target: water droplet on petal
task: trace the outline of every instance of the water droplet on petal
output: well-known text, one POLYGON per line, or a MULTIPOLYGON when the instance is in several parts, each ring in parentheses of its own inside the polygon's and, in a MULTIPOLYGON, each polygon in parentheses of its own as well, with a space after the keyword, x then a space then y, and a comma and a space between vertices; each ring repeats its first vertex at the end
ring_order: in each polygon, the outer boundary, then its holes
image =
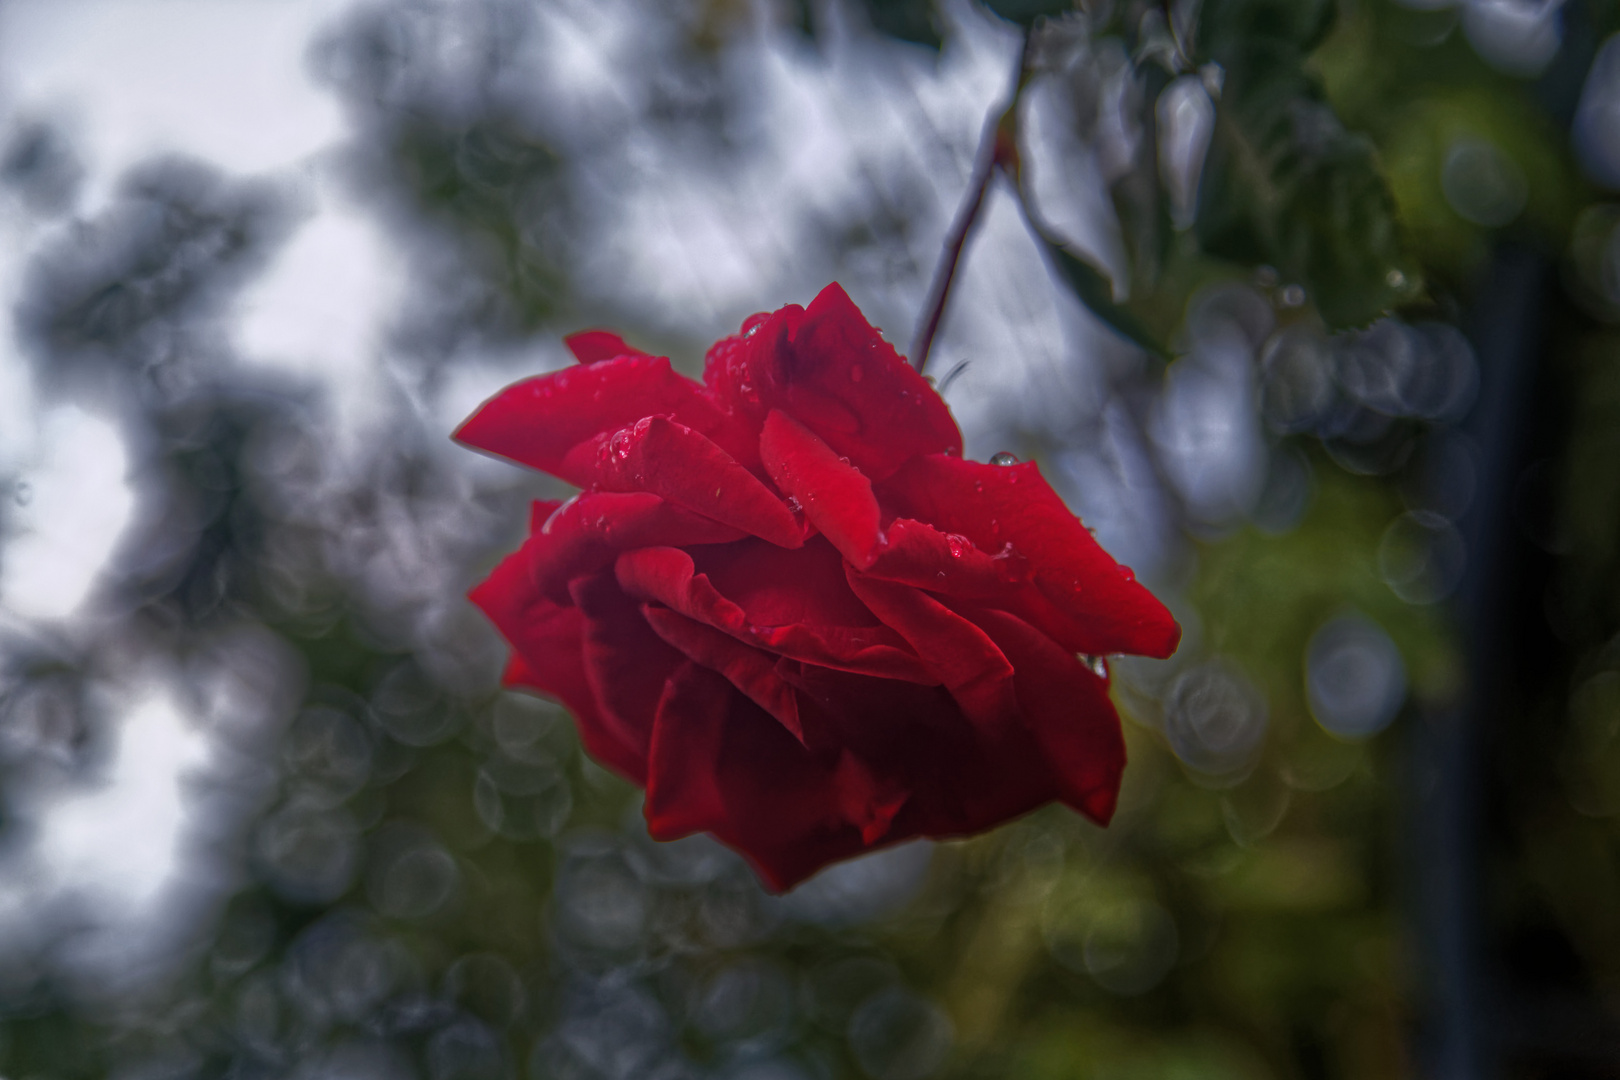
POLYGON ((1018 584, 1028 579, 1028 560, 1016 552, 1011 542, 1006 542, 998 553, 992 556, 992 560, 996 574, 1001 581, 1008 584, 1018 584))
POLYGON ((1123 565, 1117 565, 1115 573, 1123 580, 1127 582, 1133 582, 1136 580, 1134 572, 1130 567, 1123 565))
POLYGON ((625 460, 630 456, 632 437, 629 429, 622 429, 613 435, 610 441, 611 454, 617 459, 621 461, 625 460))
POLYGON ((788 496, 786 500, 787 507, 796 515, 802 513, 802 505, 796 497, 792 496, 788 496))
POLYGON ((937 381, 933 375, 926 375, 922 377, 926 383, 932 388, 937 389, 937 381))
POLYGON ((961 558, 967 551, 972 549, 973 545, 967 538, 957 534, 947 534, 946 538, 950 553, 953 558, 961 558))
POLYGON ((998 466, 1007 466, 1019 464, 1019 458, 1013 453, 1006 451, 1002 451, 993 455, 989 460, 990 464, 998 466))

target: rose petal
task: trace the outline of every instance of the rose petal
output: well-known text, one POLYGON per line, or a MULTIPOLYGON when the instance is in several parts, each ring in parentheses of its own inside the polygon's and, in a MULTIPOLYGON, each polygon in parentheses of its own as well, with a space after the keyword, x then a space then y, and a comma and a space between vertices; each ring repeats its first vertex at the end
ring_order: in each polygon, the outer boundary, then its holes
POLYGON ((556 699, 574 714, 585 750, 609 768, 640 785, 646 781, 646 747, 624 737, 618 725, 603 717, 586 673, 583 646, 585 617, 578 609, 553 603, 537 590, 528 575, 526 551, 521 550, 503 560, 487 578, 468 593, 472 602, 482 609, 516 652, 506 672, 509 681, 556 699))
POLYGON ((618 581, 627 594, 642 600, 661 603, 683 615, 724 631, 747 644, 812 664, 910 682, 932 683, 936 681, 900 635, 883 626, 822 626, 802 624, 767 626, 753 624, 743 608, 719 592, 706 575, 696 573, 692 555, 675 548, 644 548, 620 554, 615 565, 618 581))
POLYGON ((910 796, 910 791, 888 779, 881 778, 857 755, 845 750, 840 755, 832 780, 838 807, 843 817, 858 829, 863 843, 870 847, 889 834, 895 818, 910 796))
POLYGON ((1028 812, 1058 796, 1058 786, 1032 734, 1021 721, 986 727, 969 721, 943 687, 924 687, 783 662, 778 671, 800 692, 801 712, 807 731, 828 733, 828 738, 858 754, 876 774, 893 776, 911 793, 892 824, 887 839, 919 835, 941 838, 971 835, 1028 812))
POLYGON ((742 854, 753 864, 770 890, 782 893, 828 863, 872 849, 850 817, 857 817, 870 832, 894 801, 893 793, 874 782, 868 788, 848 765, 840 777, 841 758, 814 755, 717 673, 690 662, 671 676, 660 703, 652 741, 645 813, 654 838, 671 839, 705 830, 742 854))
POLYGON ((707 545, 732 542, 748 535, 648 493, 585 492, 564 503, 536 504, 534 514, 537 518, 547 504, 552 507, 525 548, 529 554, 531 578, 550 598, 560 603, 569 603, 567 588, 571 578, 611 566, 619 551, 652 544, 707 545))
POLYGON ((981 464, 942 455, 931 455, 911 460, 884 485, 879 498, 903 515, 927 522, 941 531, 962 534, 983 550, 996 553, 1010 542, 1016 554, 1028 560, 1035 589, 1047 603, 1031 603, 1045 613, 1042 627, 1073 651, 1099 654, 1130 653, 1157 657, 1170 656, 1179 641, 1180 629, 1166 608, 1104 551, 1043 478, 1033 463, 1009 466, 981 464))
POLYGON ((1007 546, 993 555, 982 551, 965 536, 944 533, 924 523, 907 518, 896 518, 890 523, 870 567, 865 570, 865 576, 901 583, 956 597, 979 599, 1007 598, 1013 596, 1030 574, 1029 562, 1007 546))
POLYGON ((843 558, 824 537, 816 536, 798 550, 787 550, 755 540, 725 546, 690 550, 698 573, 706 574, 716 590, 743 608, 750 623, 757 626, 796 625, 876 627, 882 623, 855 595, 846 581, 843 558))
POLYGON ((565 336, 564 343, 580 364, 591 364, 624 356, 643 357, 651 355, 629 345, 618 334, 601 330, 586 330, 565 336))
POLYGON ((1018 699, 1022 714, 1059 783, 1062 801, 1099 824, 1106 825, 1114 812, 1125 761, 1125 747, 1119 718, 1108 696, 1106 683, 1064 648, 1018 617, 992 609, 975 612, 974 617, 1012 662, 1018 699))
POLYGON ((567 503, 563 500, 549 500, 535 499, 531 504, 529 519, 529 531, 531 535, 541 531, 549 518, 567 503))
POLYGON ((647 752, 654 718, 665 681, 686 658, 651 630, 642 615, 639 603, 624 595, 610 571, 576 578, 570 583, 569 592, 583 619, 581 642, 584 668, 604 724, 612 729, 619 742, 633 747, 644 758, 647 752))
POLYGON ((651 835, 657 840, 674 840, 697 832, 722 828, 728 821, 724 797, 720 793, 718 764, 734 688, 716 673, 688 661, 668 679, 658 707, 651 744, 643 810, 651 835))
POLYGON ((655 633, 689 659, 721 674, 746 696, 781 723, 802 744, 805 740, 795 691, 776 672, 776 656, 744 644, 727 633, 663 607, 643 605, 642 615, 655 633))
POLYGON ((694 429, 660 416, 647 416, 626 427, 578 445, 568 456, 564 467, 577 477, 589 474, 591 482, 605 490, 621 492, 648 492, 788 549, 802 545, 805 534, 789 506, 716 443, 694 429))
POLYGON ((873 480, 882 479, 918 453, 961 453, 961 435, 942 398, 895 351, 868 322, 836 282, 822 291, 806 310, 790 306, 767 316, 750 318, 741 336, 723 341, 710 351, 704 375, 717 400, 734 413, 760 423, 773 407, 792 415, 873 480))
POLYGON ((753 464, 755 440, 715 406, 699 385, 673 371, 666 357, 624 356, 528 379, 509 386, 484 403, 455 433, 454 438, 464 444, 552 474, 585 487, 594 472, 572 473, 563 463, 577 444, 652 415, 666 415, 710 437, 745 465, 753 464))
POLYGON ((782 411, 773 409, 764 420, 760 444, 761 457, 765 470, 777 487, 797 501, 811 524, 854 566, 863 570, 871 564, 880 541, 879 521, 880 511, 869 480, 846 461, 840 459, 827 443, 782 411))
POLYGON ((847 575, 852 589, 887 625, 901 634, 912 646, 932 675, 948 689, 966 716, 977 724, 991 727, 1012 721, 1019 711, 1013 684, 1013 666, 982 629, 920 590, 902 584, 867 578, 850 568, 847 575))

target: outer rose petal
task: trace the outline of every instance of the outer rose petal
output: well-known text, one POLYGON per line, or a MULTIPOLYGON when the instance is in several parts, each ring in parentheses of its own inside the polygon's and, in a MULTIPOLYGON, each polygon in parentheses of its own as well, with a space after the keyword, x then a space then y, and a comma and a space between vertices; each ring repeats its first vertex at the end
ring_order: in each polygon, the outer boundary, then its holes
POLYGON ((563 467, 572 475, 586 477, 605 490, 624 492, 647 491, 722 523, 738 528, 783 547, 799 547, 805 535, 789 506, 721 447, 696 430, 657 415, 638 419, 634 424, 577 445, 566 457, 563 467))
POLYGON ((871 566, 864 571, 867 577, 902 583, 956 597, 981 599, 1012 598, 1031 573, 1028 561, 1007 546, 993 555, 985 553, 964 536, 944 533, 924 523, 907 518, 897 518, 891 522, 871 566))
POLYGON ((516 652, 505 676, 509 681, 557 699, 575 715, 582 741, 593 757, 639 785, 646 780, 646 748, 624 738, 617 726, 603 718, 585 670, 582 642, 585 626, 584 616, 578 609, 557 604, 540 594, 529 578, 525 549, 506 557, 485 580, 468 593, 471 600, 483 610, 516 652))
POLYGON ((746 466, 753 463, 754 442, 713 404, 698 385, 673 371, 666 357, 624 356, 524 380, 508 387, 486 401, 453 435, 462 443, 557 476, 584 487, 592 478, 591 473, 571 473, 564 461, 575 446, 647 416, 666 415, 711 437, 746 466))
POLYGON ((535 503, 534 515, 538 520, 532 543, 526 546, 531 577, 548 596, 560 603, 569 603, 568 582, 579 575, 610 567, 620 551, 653 544, 702 545, 725 543, 744 538, 746 534, 685 509, 650 493, 585 492, 564 503, 535 503))
POLYGON ((717 400, 734 413, 759 423, 772 408, 781 409, 809 428, 872 479, 885 478, 918 453, 961 453, 961 436, 942 398, 895 351, 867 321, 836 282, 822 291, 806 310, 791 305, 767 316, 750 318, 741 337, 725 340, 712 349, 704 375, 717 400))
POLYGON ((706 830, 749 858, 772 891, 784 892, 825 865, 871 848, 861 832, 883 817, 892 801, 876 784, 861 785, 859 776, 839 772, 840 760, 814 755, 718 674, 690 662, 668 680, 654 730, 644 811, 654 838, 669 839, 706 830), (863 794, 880 805, 859 805, 863 794))
POLYGON ((633 747, 643 759, 647 753, 653 722, 664 681, 686 659, 651 630, 642 616, 640 605, 622 593, 610 571, 573 579, 568 590, 583 618, 581 644, 584 669, 604 725, 611 727, 620 743, 633 747))
POLYGON ((1063 802, 1104 826, 1113 816, 1125 762, 1125 748, 1120 722, 1103 681, 1058 644, 1017 617, 999 611, 981 610, 972 614, 1013 662, 1014 682, 1023 715, 1058 780, 1063 802))
POLYGON ((579 363, 588 364, 615 359, 622 356, 634 356, 643 357, 651 355, 629 345, 617 334, 602 330, 587 330, 568 335, 564 339, 564 343, 579 363))
POLYGON ((676 548, 645 548, 620 554, 615 569, 621 588, 640 600, 660 603, 692 619, 723 631, 745 643, 811 664, 909 682, 932 683, 936 681, 920 660, 911 652, 900 635, 883 626, 757 625, 741 606, 720 593, 706 575, 697 573, 691 556, 676 548))
POLYGON ((1012 721, 1019 712, 1013 681, 1014 669, 992 639, 976 625, 918 589, 905 585, 863 577, 851 568, 848 581, 856 593, 888 625, 908 640, 935 678, 946 687, 966 715, 977 724, 993 726, 1012 721))
POLYGON ((782 411, 773 409, 766 417, 762 429, 760 448, 763 466, 776 486, 799 502, 806 517, 851 564, 862 570, 870 565, 881 536, 879 528, 880 510, 869 480, 862 473, 842 459, 819 437, 782 411))
POLYGON ((964 535, 982 550, 997 552, 1010 542, 1018 555, 1028 559, 1033 583, 1047 604, 1036 603, 1049 617, 1041 625, 1067 648, 1086 653, 1130 653, 1158 657, 1170 656, 1180 639, 1180 629, 1165 607, 1104 551, 1043 478, 1033 463, 1009 466, 981 464, 942 455, 930 455, 909 461, 882 489, 882 501, 938 529, 964 535))

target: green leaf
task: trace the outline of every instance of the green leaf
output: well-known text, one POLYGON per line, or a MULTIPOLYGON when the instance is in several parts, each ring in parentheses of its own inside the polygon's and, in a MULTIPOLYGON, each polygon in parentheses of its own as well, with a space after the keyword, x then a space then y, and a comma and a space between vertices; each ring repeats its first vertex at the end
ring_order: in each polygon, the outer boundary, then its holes
POLYGON ((1204 166, 1195 231, 1201 248, 1210 254, 1244 264, 1272 264, 1288 283, 1302 285, 1328 324, 1336 328, 1366 325, 1405 297, 1401 287, 1412 275, 1399 271, 1406 263, 1397 229, 1395 203, 1379 170, 1371 140, 1347 130, 1327 102, 1318 81, 1305 69, 1309 53, 1332 26, 1333 5, 1325 0, 1209 0, 1199 28, 1202 61, 1218 62, 1225 74, 1214 137, 1204 166))
POLYGON ((1071 0, 984 0, 985 6, 1000 17, 1027 27, 1031 25, 1041 16, 1050 16, 1054 17, 1073 11, 1075 6, 1071 0))
POLYGON ((1112 284, 1106 275, 1036 228, 1035 233, 1065 283, 1091 312, 1116 332, 1159 358, 1170 359, 1169 351, 1135 314, 1114 301, 1112 284))
POLYGON ((875 30, 881 34, 937 50, 941 48, 943 39, 940 32, 939 23, 932 0, 862 0, 861 4, 875 30))
POLYGON ((1204 48, 1212 52, 1223 51, 1233 45, 1266 41, 1284 44, 1303 53, 1312 51, 1325 39, 1335 24, 1336 8, 1335 0, 1208 0, 1203 4, 1199 17, 1198 37, 1204 48))

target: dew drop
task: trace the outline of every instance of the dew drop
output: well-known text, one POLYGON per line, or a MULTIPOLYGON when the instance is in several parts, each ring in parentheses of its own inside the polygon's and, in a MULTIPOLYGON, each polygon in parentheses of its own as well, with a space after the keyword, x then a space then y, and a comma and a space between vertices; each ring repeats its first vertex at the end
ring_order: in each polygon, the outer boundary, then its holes
POLYGON ((998 577, 1002 582, 1010 584, 1020 583, 1028 578, 1028 561, 1015 551, 1011 542, 1006 542, 998 553, 992 556, 993 566, 998 577))
POLYGON ((1006 451, 1001 451, 993 455, 989 460, 990 464, 998 466, 1007 466, 1019 464, 1019 458, 1013 453, 1006 451))
POLYGON ((610 448, 613 456, 620 461, 626 460, 630 455, 632 438, 628 429, 621 429, 612 438, 610 442, 610 448))
POLYGON ((926 375, 922 377, 926 383, 932 388, 937 389, 937 381, 933 375, 926 375))
POLYGON ((1304 305, 1306 293, 1303 287, 1296 284, 1291 284, 1282 289, 1279 300, 1283 307, 1294 308, 1304 305))
POLYGON ((720 498, 722 494, 722 488, 717 486, 715 493, 715 498, 720 498))
POLYGON ((786 504, 790 511, 797 515, 803 512, 802 504, 795 496, 788 496, 786 500, 786 504))
POLYGON ((1115 573, 1123 580, 1127 582, 1133 582, 1136 580, 1134 572, 1130 567, 1123 565, 1117 565, 1115 573))
POLYGON ((953 558, 961 559, 967 551, 972 549, 972 544, 968 539, 958 534, 947 534, 947 542, 950 553, 953 558))

